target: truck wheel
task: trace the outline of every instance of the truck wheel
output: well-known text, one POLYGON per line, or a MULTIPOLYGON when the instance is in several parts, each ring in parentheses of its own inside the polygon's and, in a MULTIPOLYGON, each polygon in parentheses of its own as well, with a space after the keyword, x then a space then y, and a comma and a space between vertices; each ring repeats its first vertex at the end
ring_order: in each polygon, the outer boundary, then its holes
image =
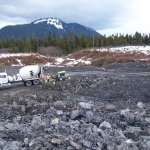
POLYGON ((37 79, 38 80, 33 80, 33 85, 35 85, 39 84, 39 80, 37 79))
POLYGON ((25 84, 27 86, 31 86, 32 84, 33 83, 29 80, 30 81, 26 81, 25 84))

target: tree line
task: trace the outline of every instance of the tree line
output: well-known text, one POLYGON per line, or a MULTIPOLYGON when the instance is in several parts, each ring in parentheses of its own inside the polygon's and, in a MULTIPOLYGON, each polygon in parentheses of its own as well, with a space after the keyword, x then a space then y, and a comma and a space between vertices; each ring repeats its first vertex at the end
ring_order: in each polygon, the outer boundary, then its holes
POLYGON ((105 35, 100 37, 98 35, 90 36, 86 36, 83 32, 81 36, 81 37, 76 36, 74 32, 73 31, 70 33, 70 37, 64 36, 56 37, 55 33, 48 33, 48 35, 43 35, 41 39, 36 38, 36 37, 31 35, 30 38, 23 37, 22 39, 15 39, 11 37, 9 38, 3 38, 0 42, 0 49, 3 48, 11 48, 11 50, 10 52, 20 53, 29 52, 33 52, 35 53, 39 51, 39 47, 42 46, 46 47, 50 46, 54 46, 62 48, 63 54, 68 54, 82 49, 89 48, 94 47, 92 48, 99 47, 114 47, 118 46, 137 45, 150 45, 150 35, 144 34, 137 32, 133 35, 130 35, 126 34, 126 35, 117 33, 116 35, 112 34, 111 36, 107 37, 105 35))

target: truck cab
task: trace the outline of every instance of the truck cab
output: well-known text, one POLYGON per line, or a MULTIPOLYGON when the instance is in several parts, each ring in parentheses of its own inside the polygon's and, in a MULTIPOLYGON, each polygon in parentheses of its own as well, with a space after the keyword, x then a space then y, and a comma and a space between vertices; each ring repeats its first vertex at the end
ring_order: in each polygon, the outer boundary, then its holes
POLYGON ((8 80, 7 73, 3 72, 1 73, 0 74, 0 85, 1 87, 4 86, 8 84, 8 80))
POLYGON ((66 71, 59 71, 55 70, 53 74, 51 75, 52 79, 55 79, 53 80, 59 81, 63 80, 67 78, 66 71))
POLYGON ((57 79, 58 81, 66 79, 66 71, 59 71, 58 74, 58 78, 57 79))

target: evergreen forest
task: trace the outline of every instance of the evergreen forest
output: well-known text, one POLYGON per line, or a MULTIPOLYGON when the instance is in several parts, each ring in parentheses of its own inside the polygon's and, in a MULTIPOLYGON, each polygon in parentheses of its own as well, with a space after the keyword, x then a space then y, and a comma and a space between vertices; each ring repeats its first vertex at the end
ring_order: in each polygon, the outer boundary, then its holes
POLYGON ((137 32, 133 35, 127 35, 129 34, 123 35, 125 34, 120 34, 112 35, 108 37, 104 36, 98 37, 97 35, 91 36, 86 36, 83 32, 81 36, 81 37, 76 36, 74 32, 73 31, 70 33, 70 37, 64 36, 56 37, 56 35, 51 33, 50 32, 47 36, 43 35, 41 39, 36 38, 36 37, 31 35, 30 38, 23 37, 22 39, 17 40, 10 37, 10 38, 1 39, 0 42, 0 49, 5 48, 9 48, 11 49, 10 52, 17 53, 21 53, 30 52, 37 53, 40 46, 48 47, 49 46, 53 46, 61 48, 63 52, 63 54, 69 54, 77 51, 83 49, 88 48, 107 47, 105 48, 113 47, 134 45, 138 46, 137 45, 141 46, 141 45, 145 46, 146 45, 150 45, 150 35, 144 34, 137 32))

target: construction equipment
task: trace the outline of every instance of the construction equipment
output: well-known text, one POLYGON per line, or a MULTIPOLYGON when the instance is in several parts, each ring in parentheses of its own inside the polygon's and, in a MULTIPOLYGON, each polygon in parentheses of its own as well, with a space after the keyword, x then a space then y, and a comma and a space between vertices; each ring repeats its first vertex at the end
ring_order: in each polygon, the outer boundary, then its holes
MULTIPOLYGON (((28 86, 40 84, 38 83, 42 82, 42 78, 44 75, 44 70, 45 66, 33 65, 28 65, 30 66, 25 66, 23 67, 19 70, 19 74, 12 76, 8 76, 6 72, 4 72, 0 73, 0 87, 5 86, 11 85, 13 83, 19 82, 23 82, 24 84, 24 85, 28 86)), ((68 78, 67 77, 66 71, 54 71, 54 74, 50 75, 50 81, 53 81, 54 84, 56 81, 60 81, 68 78)))
POLYGON ((24 85, 28 86, 35 85, 39 84, 39 83, 41 79, 40 79, 44 71, 43 70, 43 66, 35 65, 28 65, 30 66, 26 66, 22 67, 19 71, 19 72, 20 73, 15 76, 8 76, 6 72, 4 72, 0 73, 0 84, 1 88, 3 86, 7 86, 13 84, 11 83, 22 82, 24 83, 24 85))
POLYGON ((68 74, 67 76, 66 71, 57 71, 55 70, 53 74, 51 76, 52 80, 59 81, 67 79, 68 74))

